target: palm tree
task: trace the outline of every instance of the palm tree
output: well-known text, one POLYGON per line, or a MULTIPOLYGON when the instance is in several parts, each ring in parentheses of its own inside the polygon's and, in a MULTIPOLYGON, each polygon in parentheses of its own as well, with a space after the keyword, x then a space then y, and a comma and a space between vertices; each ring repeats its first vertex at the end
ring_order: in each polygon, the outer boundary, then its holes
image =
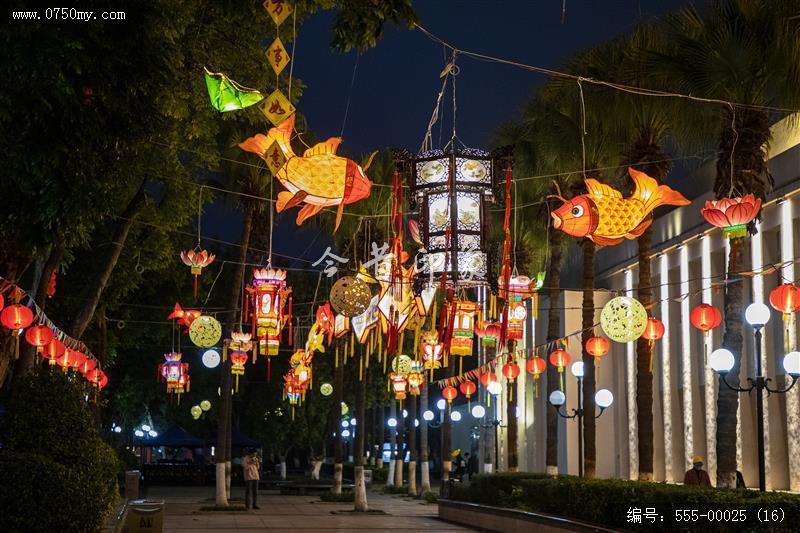
MULTIPOLYGON (((733 102, 740 105, 720 106, 715 191, 717 198, 742 196, 749 193, 763 199, 772 183, 766 161, 766 147, 770 139, 770 118, 763 106, 797 107, 800 103, 800 33, 797 22, 800 10, 795 0, 716 0, 704 12, 691 5, 667 17, 661 30, 670 46, 664 53, 656 52, 650 55, 650 61, 663 80, 664 87, 699 96, 733 102)), ((717 406, 717 486, 735 486, 738 394, 720 385, 717 406)), ((741 356, 743 341, 742 328, 743 282, 739 284, 744 238, 731 239, 725 294, 725 326, 722 345, 736 355, 741 356)), ((735 383, 739 376, 739 356, 729 376, 735 383)))

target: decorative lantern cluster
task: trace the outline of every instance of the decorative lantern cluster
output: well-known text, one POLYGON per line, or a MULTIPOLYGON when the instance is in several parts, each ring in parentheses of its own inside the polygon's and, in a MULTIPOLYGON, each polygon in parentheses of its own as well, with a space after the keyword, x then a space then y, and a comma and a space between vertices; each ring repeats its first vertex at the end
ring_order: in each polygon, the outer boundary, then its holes
POLYGON ((493 180, 495 160, 488 152, 469 148, 461 150, 455 149, 448 152, 433 150, 421 153, 416 158, 407 156, 411 164, 410 189, 420 206, 420 236, 423 246, 428 253, 428 264, 433 274, 446 273, 447 281, 451 286, 465 287, 483 285, 490 279, 486 231, 490 218, 487 211, 487 204, 494 202, 493 180))
POLYGON ((291 324, 292 307, 291 302, 291 289, 286 286, 286 271, 281 269, 263 268, 254 270, 252 284, 247 288, 250 298, 250 314, 252 321, 252 330, 258 340, 258 348, 254 353, 254 363, 259 352, 268 356, 275 356, 279 353, 280 335, 282 330, 287 322, 291 324))
POLYGON ((159 382, 166 382, 168 394, 177 394, 179 402, 180 396, 183 392, 188 392, 190 387, 189 364, 182 362, 182 353, 171 352, 164 355, 165 361, 159 367, 159 382))

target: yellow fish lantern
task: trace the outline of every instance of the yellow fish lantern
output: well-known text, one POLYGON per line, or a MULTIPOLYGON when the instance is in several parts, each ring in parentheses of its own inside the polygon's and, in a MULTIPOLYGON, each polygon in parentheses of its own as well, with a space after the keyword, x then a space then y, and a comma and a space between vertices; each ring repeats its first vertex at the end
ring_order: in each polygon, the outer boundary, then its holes
POLYGON ((342 138, 333 137, 308 149, 300 157, 293 151, 290 142, 294 128, 294 114, 277 127, 270 129, 266 135, 258 134, 239 144, 242 149, 259 155, 274 171, 275 176, 287 190, 279 193, 276 208, 278 212, 302 204, 296 221, 298 226, 327 206, 338 206, 336 222, 334 234, 340 223, 344 205, 357 202, 370 196, 372 183, 365 173, 369 163, 364 168, 350 159, 335 155, 342 138))
POLYGON ((633 196, 624 199, 620 192, 593 179, 584 180, 589 193, 567 200, 559 197, 564 203, 551 214, 554 227, 574 237, 585 237, 602 246, 619 244, 625 239, 631 240, 639 237, 652 222, 652 211, 661 205, 671 205, 682 206, 690 203, 683 195, 665 185, 658 185, 656 180, 642 172, 629 167, 628 171, 636 186, 633 196))

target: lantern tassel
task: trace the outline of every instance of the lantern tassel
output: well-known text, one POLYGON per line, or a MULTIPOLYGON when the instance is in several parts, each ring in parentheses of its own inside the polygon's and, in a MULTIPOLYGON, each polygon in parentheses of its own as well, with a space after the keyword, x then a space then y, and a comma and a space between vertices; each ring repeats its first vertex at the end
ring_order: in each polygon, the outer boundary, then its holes
POLYGON ((653 366, 654 344, 654 340, 650 340, 649 343, 649 356, 650 354, 649 363, 649 369, 651 375, 653 371, 653 366))
POLYGON ((271 377, 271 358, 269 357, 267 357, 267 382, 270 383, 271 377))
POLYGON ((193 285, 193 291, 195 300, 197 299, 198 285, 198 275, 194 275, 193 278, 194 278, 193 285))

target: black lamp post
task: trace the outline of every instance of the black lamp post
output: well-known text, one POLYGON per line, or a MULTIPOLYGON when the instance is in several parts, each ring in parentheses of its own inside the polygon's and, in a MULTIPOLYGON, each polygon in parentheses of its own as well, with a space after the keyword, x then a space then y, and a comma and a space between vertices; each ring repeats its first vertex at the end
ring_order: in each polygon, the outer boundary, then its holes
POLYGON ((800 376, 800 353, 794 352, 784 355, 784 368, 792 380, 788 387, 781 389, 770 388, 769 383, 772 379, 764 376, 761 360, 762 329, 770 319, 770 309, 762 303, 754 303, 749 305, 745 311, 745 317, 747 321, 754 329, 755 343, 755 357, 754 366, 756 370, 756 378, 746 378, 751 386, 743 388, 736 384, 732 385, 726 379, 728 372, 733 368, 735 361, 733 354, 727 349, 716 349, 709 358, 709 364, 713 370, 721 376, 723 382, 729 389, 739 392, 749 392, 756 391, 756 411, 759 487, 760 491, 766 491, 765 468, 765 448, 763 392, 782 394, 790 390, 800 376))
MULTIPOLYGON (((550 404, 555 408, 559 416, 566 419, 577 419, 578 425, 578 433, 579 477, 584 477, 584 463, 583 418, 585 415, 583 407, 583 400, 582 385, 584 374, 584 368, 582 360, 572 364, 570 369, 572 374, 577 378, 578 384, 578 409, 572 409, 571 414, 562 411, 562 408, 566 402, 566 396, 562 391, 556 390, 551 393, 549 399, 550 404)), ((607 389, 601 389, 596 392, 595 397, 595 404, 601 409, 594 417, 599 418, 603 413, 613 402, 613 394, 607 389)))

